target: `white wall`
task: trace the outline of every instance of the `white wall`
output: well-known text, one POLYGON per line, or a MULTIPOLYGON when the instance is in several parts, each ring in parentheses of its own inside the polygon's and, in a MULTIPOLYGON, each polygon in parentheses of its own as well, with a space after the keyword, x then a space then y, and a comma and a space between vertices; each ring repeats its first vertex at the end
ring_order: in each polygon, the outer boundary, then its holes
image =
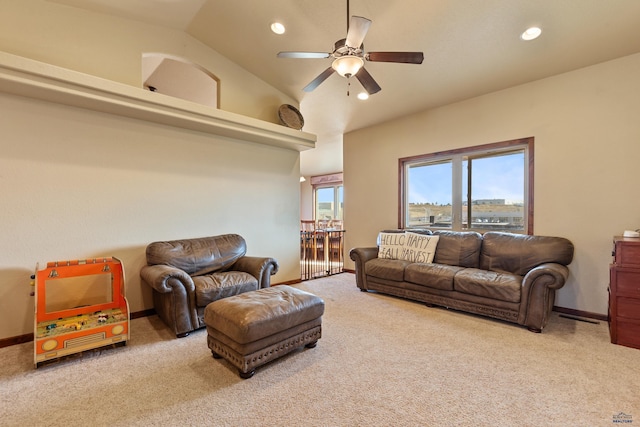
MULTIPOLYGON (((153 308, 150 289, 140 282, 139 271, 145 260, 144 248, 151 241, 236 233, 246 238, 249 255, 274 256, 280 263, 281 270, 272 280, 275 284, 299 279, 299 152, 287 149, 236 140, 0 93, 0 235, 2 243, 0 250, 0 340, 33 332, 33 300, 29 278, 38 262, 111 256, 124 260, 127 294, 132 312, 153 308)), ((277 107, 292 100, 193 39, 178 32, 102 16, 38 0, 0 1, 0 50, 141 88, 141 60, 143 52, 162 52, 187 59, 212 71, 221 81, 221 109, 277 123, 277 107)))
MULTIPOLYGON (((344 142, 345 218, 346 247, 375 246, 378 230, 398 227, 398 158, 530 136, 535 137, 534 234, 567 237, 575 244, 575 254, 568 283, 559 291, 556 305, 588 312, 607 315, 608 266, 611 260, 612 237, 627 229, 640 228, 640 200, 638 196, 640 144, 640 54, 638 54, 421 113, 345 135, 344 142)), ((355 268, 349 258, 344 267, 355 268)))

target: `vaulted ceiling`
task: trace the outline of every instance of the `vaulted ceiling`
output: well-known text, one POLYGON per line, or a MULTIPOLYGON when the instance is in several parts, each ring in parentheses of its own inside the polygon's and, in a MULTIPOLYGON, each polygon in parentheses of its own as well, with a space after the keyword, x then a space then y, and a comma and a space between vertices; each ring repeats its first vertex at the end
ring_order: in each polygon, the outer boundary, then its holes
MULTIPOLYGON (((50 0, 54 2, 170 27, 184 31, 298 101, 305 120, 304 130, 318 135, 317 155, 325 149, 340 150, 343 133, 419 111, 451 103, 635 53, 640 52, 640 0, 410 0, 350 0, 350 14, 366 17, 373 21, 364 41, 366 51, 424 51, 424 61, 421 65, 367 62, 365 67, 383 89, 363 102, 355 96, 362 89, 358 81, 333 75, 311 93, 301 89, 331 64, 331 59, 285 59, 275 57, 279 51, 331 52, 336 41, 345 37, 347 29, 347 0, 50 0), (519 36, 526 28, 536 25, 544 31, 538 39, 526 43, 519 36), (283 23, 287 29, 283 35, 276 35, 268 28, 274 20, 283 23)), ((302 164, 303 173, 310 175, 341 170, 323 155, 313 160, 314 153, 305 153, 302 164)), ((341 159, 341 154, 335 154, 335 160, 341 159)))

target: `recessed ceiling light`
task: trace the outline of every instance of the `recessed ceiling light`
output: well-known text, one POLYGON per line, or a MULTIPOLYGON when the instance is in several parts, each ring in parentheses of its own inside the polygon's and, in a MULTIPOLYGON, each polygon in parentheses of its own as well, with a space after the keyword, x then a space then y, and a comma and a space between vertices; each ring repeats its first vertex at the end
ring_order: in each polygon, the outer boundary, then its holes
POLYGON ((527 41, 529 41, 535 39, 540 36, 540 35, 542 31, 539 27, 530 27, 521 34, 521 39, 527 41))
POLYGON ((285 33, 285 29, 284 25, 278 22, 275 22, 271 24, 271 30, 276 34, 281 34, 285 33))
POLYGON ((356 96, 361 100, 365 100, 369 98, 369 94, 365 92, 361 92, 356 96))

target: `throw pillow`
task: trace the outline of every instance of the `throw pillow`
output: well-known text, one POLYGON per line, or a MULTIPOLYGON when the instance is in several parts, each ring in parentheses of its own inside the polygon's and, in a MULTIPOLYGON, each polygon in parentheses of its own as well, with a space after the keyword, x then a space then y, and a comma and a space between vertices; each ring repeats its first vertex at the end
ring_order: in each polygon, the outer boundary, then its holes
POLYGON ((400 258, 411 262, 420 263, 432 263, 434 258, 439 238, 439 236, 427 235, 409 232, 405 232, 406 236, 400 258))
POLYGON ((378 238, 378 258, 395 259, 399 259, 406 239, 404 232, 400 233, 394 233, 380 232, 378 238))

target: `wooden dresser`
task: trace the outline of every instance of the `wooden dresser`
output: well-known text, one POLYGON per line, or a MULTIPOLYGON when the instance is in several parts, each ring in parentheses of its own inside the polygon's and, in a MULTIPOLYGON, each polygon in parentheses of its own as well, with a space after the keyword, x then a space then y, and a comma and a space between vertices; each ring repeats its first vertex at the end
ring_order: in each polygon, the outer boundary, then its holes
POLYGON ((640 238, 614 237, 613 262, 610 266, 609 309, 609 328, 612 343, 640 349, 640 238))

